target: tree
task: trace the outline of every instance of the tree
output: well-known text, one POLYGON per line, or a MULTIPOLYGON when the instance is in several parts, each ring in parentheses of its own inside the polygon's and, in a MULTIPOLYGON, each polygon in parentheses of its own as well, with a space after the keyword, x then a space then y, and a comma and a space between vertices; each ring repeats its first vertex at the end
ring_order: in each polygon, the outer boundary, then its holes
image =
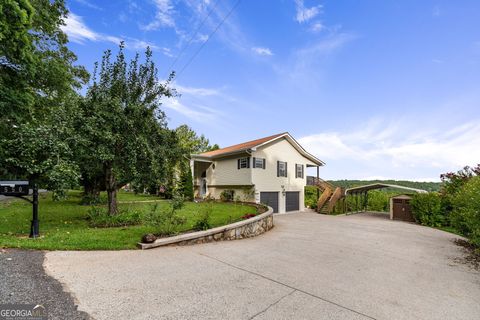
POLYGON ((64 1, 34 0, 4 0, 0 5, 0 164, 0 175, 12 178, 26 178, 45 183, 48 187, 58 191, 75 180, 77 168, 73 160, 70 143, 72 136, 71 128, 74 103, 78 97, 76 91, 88 78, 88 74, 83 67, 75 65, 76 57, 66 46, 68 39, 60 28, 67 13, 64 1))
POLYGON ((127 183, 137 180, 142 176, 151 175, 161 169, 158 145, 163 145, 162 136, 166 129, 165 115, 160 109, 160 98, 175 95, 167 86, 175 75, 171 74, 167 82, 163 84, 157 80, 157 70, 152 59, 152 52, 148 47, 145 53, 145 61, 140 63, 138 53, 128 64, 125 58, 124 51, 124 43, 119 46, 119 51, 113 62, 110 50, 105 51, 100 67, 96 64, 92 84, 88 89, 86 99, 82 106, 82 116, 83 156, 88 162, 90 167, 101 170, 105 180, 105 186, 108 196, 108 211, 110 215, 118 214, 117 201, 117 190, 127 183))
POLYGON ((471 177, 465 184, 463 184, 460 191, 456 193, 453 199, 453 203, 454 209, 452 213, 452 223, 455 228, 470 239, 471 243, 475 245, 480 252, 480 176, 476 175, 471 177))
POLYGON ((181 181, 181 194, 183 194, 184 198, 191 201, 194 197, 193 181, 191 168, 189 165, 187 169, 182 172, 181 181))
MULTIPOLYGON (((198 136, 196 132, 186 125, 181 125, 174 130, 178 139, 178 144, 180 156, 178 158, 178 162, 175 167, 177 172, 173 174, 179 176, 179 188, 179 192, 186 198, 192 200, 194 196, 192 174, 190 164, 188 159, 190 154, 200 153, 218 149, 220 147, 216 144, 211 146, 209 141, 203 134, 198 136)), ((175 180, 175 177, 171 178, 175 180)))
POLYGON ((209 141, 203 134, 198 136, 196 132, 188 126, 184 124, 176 128, 175 131, 178 138, 180 148, 181 148, 185 155, 189 155, 193 153, 200 153, 204 152, 209 151, 213 148, 217 148, 218 150, 218 145, 211 146, 209 141))

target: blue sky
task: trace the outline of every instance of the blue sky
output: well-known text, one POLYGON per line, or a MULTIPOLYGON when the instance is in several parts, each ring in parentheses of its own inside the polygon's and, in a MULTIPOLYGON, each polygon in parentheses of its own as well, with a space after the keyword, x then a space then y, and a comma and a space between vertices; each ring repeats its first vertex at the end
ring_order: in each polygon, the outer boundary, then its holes
POLYGON ((182 96, 162 102, 172 128, 185 123, 222 147, 288 130, 309 151, 328 163, 321 171, 322 177, 330 179, 363 179, 386 178, 436 181, 441 173, 480 163, 480 2, 476 0, 452 1, 384 0, 305 1, 299 0, 176 0, 137 0, 113 1, 69 0, 67 4, 70 12, 65 29, 71 42, 69 47, 79 56, 79 62, 91 70, 106 48, 115 49, 119 41, 124 40, 130 54, 143 50, 147 45, 152 46, 161 77, 165 78, 171 66, 179 73, 174 85, 182 96))

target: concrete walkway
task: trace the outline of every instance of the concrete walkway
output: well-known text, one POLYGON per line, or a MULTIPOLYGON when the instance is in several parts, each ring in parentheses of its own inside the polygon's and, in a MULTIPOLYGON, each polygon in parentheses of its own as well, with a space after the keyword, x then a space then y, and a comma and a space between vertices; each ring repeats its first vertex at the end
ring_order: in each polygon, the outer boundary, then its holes
POLYGON ((78 300, 79 308, 97 319, 368 319, 480 319, 480 274, 458 261, 463 257, 463 249, 452 242, 455 235, 412 224, 387 220, 383 215, 365 214, 338 217, 319 215, 312 213, 297 213, 275 217, 275 229, 257 238, 184 247, 171 247, 142 251, 95 252, 47 252, 45 265, 47 272, 65 284, 78 300))

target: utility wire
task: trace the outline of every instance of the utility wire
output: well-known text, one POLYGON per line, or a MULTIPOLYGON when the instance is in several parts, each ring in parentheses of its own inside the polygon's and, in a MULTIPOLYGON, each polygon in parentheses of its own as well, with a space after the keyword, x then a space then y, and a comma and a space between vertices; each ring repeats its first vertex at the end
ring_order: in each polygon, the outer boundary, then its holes
POLYGON ((218 30, 233 12, 238 6, 240 4, 241 0, 237 0, 237 1, 227 14, 220 22, 217 26, 203 43, 183 67, 176 75, 175 79, 178 80, 178 78, 191 63, 204 47, 208 42, 211 38, 218 30))
POLYGON ((172 69, 186 50, 190 45, 207 20, 209 18, 220 1, 221 0, 217 0, 208 13, 204 18, 193 34, 190 38, 187 43, 182 49, 168 68, 167 70, 170 70, 169 73, 173 71, 172 69))

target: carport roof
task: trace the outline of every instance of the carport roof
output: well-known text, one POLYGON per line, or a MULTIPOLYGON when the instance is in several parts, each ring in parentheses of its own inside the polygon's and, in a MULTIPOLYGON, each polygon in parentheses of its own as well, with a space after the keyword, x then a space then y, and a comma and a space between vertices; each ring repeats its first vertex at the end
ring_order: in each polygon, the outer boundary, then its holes
POLYGON ((345 194, 359 193, 366 192, 377 189, 386 188, 392 188, 404 190, 411 191, 418 193, 427 193, 427 191, 425 190, 408 187, 399 185, 389 184, 377 183, 373 183, 375 184, 371 184, 362 186, 354 187, 346 189, 345 194))

